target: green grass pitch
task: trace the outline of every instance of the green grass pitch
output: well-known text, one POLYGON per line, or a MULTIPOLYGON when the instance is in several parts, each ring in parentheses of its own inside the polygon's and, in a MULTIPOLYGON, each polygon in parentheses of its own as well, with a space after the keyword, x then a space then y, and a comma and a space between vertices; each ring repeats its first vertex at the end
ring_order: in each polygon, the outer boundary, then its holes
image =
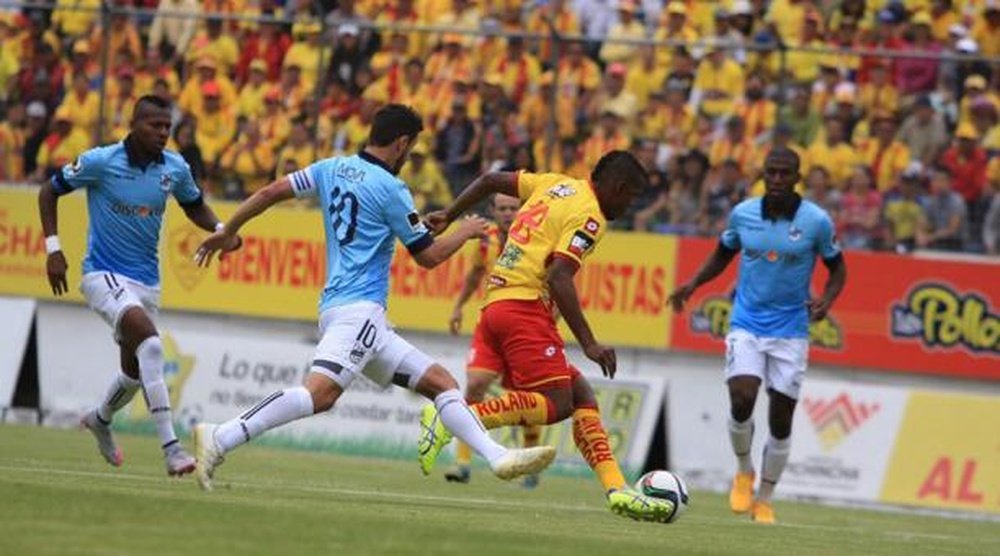
POLYGON ((730 514, 723 496, 695 491, 689 512, 673 525, 635 523, 607 512, 597 482, 591 479, 546 476, 535 492, 498 481, 479 469, 470 485, 447 484, 440 475, 423 478, 415 462, 374 460, 251 446, 234 453, 220 469, 215 493, 202 493, 192 479, 167 479, 153 437, 120 435, 127 463, 115 470, 101 461, 88 433, 19 426, 0 426, 0 555, 180 555, 417 554, 426 556, 448 554, 496 555, 769 554, 1000 554, 999 523, 828 507, 780 501, 775 505, 781 524, 769 528, 730 514))

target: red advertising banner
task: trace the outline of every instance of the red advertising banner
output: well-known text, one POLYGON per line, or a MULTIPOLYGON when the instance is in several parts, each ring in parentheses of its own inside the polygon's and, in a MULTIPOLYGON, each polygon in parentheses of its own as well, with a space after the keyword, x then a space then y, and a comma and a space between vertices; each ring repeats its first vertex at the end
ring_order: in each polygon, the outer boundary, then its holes
MULTIPOLYGON (((849 272, 847 286, 827 319, 811 326, 811 360, 838 365, 992 380, 1000 380, 1000 261, 966 261, 850 251, 845 254, 849 272)), ((672 345, 674 349, 721 353, 728 326, 732 292, 735 287, 738 265, 735 261, 724 274, 695 293, 683 315, 674 315, 672 345)), ((716 245, 715 240, 685 238, 679 241, 676 282, 681 284, 692 278, 716 245)), ((818 262, 812 285, 813 294, 821 292, 827 277, 826 269, 818 262)))

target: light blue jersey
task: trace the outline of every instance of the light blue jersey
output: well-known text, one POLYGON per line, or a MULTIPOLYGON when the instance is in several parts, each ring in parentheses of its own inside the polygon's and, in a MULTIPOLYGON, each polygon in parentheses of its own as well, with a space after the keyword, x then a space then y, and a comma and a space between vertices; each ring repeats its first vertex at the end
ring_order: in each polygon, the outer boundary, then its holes
POLYGON ((826 212, 812 202, 803 200, 798 205, 791 220, 782 217, 775 220, 764 218, 764 198, 756 198, 741 202, 731 213, 728 226, 721 236, 721 243, 729 249, 742 250, 735 300, 731 318, 731 329, 741 329, 762 337, 787 338, 807 338, 809 321, 807 303, 810 297, 810 283, 817 256, 825 260, 837 258, 841 252, 835 238, 832 220, 826 212))
POLYGON ((352 156, 324 159, 288 176, 297 197, 318 197, 322 209, 327 245, 327 282, 320 298, 320 311, 358 301, 370 301, 386 307, 391 262, 397 237, 414 255, 433 243, 433 238, 418 216, 409 189, 382 161, 366 153, 352 156))
POLYGON ((82 273, 109 272, 121 275, 151 287, 159 286, 158 250, 162 219, 168 197, 172 194, 182 206, 196 206, 203 202, 202 194, 195 182, 188 165, 179 154, 165 150, 160 158, 144 167, 139 165, 127 139, 121 142, 85 151, 74 163, 65 166, 54 175, 51 182, 55 192, 60 195, 86 187, 89 222, 87 251, 82 264, 82 273))

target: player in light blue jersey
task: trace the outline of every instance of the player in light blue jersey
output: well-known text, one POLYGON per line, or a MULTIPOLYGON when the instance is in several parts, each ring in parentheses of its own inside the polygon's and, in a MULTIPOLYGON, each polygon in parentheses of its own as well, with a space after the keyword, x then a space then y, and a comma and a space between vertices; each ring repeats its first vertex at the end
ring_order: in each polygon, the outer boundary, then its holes
POLYGON ((738 253, 742 253, 729 334, 726 339, 726 375, 731 404, 730 437, 739 465, 730 494, 730 508, 737 513, 751 512, 752 520, 762 523, 775 523, 771 499, 774 488, 788 460, 793 414, 807 364, 809 322, 823 320, 846 283, 846 266, 835 238, 832 220, 823 209, 797 195, 793 188, 800 179, 798 154, 788 148, 774 148, 765 161, 764 176, 766 191, 764 197, 745 201, 735 207, 717 248, 693 279, 671 294, 669 301, 678 313, 696 289, 719 275, 738 253), (770 436, 764 449, 760 486, 755 501, 753 495, 755 473, 751 455, 753 428, 752 414, 761 382, 766 385, 770 399, 769 416, 770 436), (817 256, 823 261, 830 273, 822 295, 817 299, 810 298, 810 283, 817 256))
POLYGON ((239 416, 219 425, 199 424, 194 429, 198 480, 203 488, 210 491, 214 472, 226 453, 269 430, 298 419, 329 410, 360 373, 383 387, 393 384, 407 388, 433 400, 443 425, 487 460, 496 475, 504 479, 540 472, 553 460, 556 451, 549 446, 510 451, 493 441, 467 406, 454 378, 442 367, 397 334, 388 323, 385 315, 391 262, 397 238, 423 268, 433 268, 458 251, 467 240, 484 235, 487 222, 477 217, 466 219, 455 233, 435 239, 419 217, 407 186, 396 177, 423 127, 419 116, 409 107, 390 103, 375 114, 366 148, 358 155, 326 159, 272 183, 242 203, 225 227, 205 240, 197 252, 198 264, 207 265, 215 253, 226 251, 241 226, 276 203, 293 198, 319 198, 327 244, 327 281, 319 300, 320 339, 304 386, 274 392, 239 416))
MULTIPOLYGON (((178 153, 164 150, 171 126, 170 104, 154 96, 144 96, 136 102, 130 133, 122 142, 85 151, 75 162, 60 169, 39 193, 40 215, 46 238, 48 280, 56 296, 67 292, 67 264, 57 237, 57 198, 78 189, 86 189, 89 220, 87 251, 83 261, 81 290, 89 305, 112 327, 121 352, 121 368, 100 405, 86 414, 80 422, 95 435, 101 455, 113 466, 120 466, 124 460, 110 430, 113 414, 131 400, 138 388, 142 388, 163 448, 168 475, 182 475, 194 471, 195 461, 182 447, 174 432, 168 391, 164 378, 163 347, 154 323, 159 304, 159 277, 158 248, 163 214, 169 197, 174 196, 190 220, 203 229, 213 232, 222 225, 205 202, 186 162, 178 153)), ((233 237, 226 248, 238 248, 239 239, 233 237)))

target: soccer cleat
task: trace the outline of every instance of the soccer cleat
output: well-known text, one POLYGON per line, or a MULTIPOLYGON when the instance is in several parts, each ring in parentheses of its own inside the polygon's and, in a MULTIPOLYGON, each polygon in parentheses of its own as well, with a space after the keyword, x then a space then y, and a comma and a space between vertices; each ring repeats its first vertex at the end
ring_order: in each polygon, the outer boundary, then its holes
POLYGON ((759 500, 754 502, 751 514, 752 521, 764 524, 776 524, 776 519, 772 503, 759 500))
POLYGON ((540 475, 536 474, 525 475, 522 481, 522 485, 525 489, 532 490, 538 487, 540 480, 540 475))
POLYGON ((193 430, 193 438, 196 454, 196 463, 195 472, 197 480, 202 489, 206 491, 212 491, 212 481, 215 468, 223 463, 224 459, 221 451, 215 441, 214 436, 217 425, 202 423, 195 426, 193 430))
POLYGON ((444 474, 447 482, 453 482, 465 484, 470 482, 471 478, 471 470, 469 466, 461 465, 453 468, 444 474))
POLYGON ((647 496, 628 488, 610 491, 607 497, 610 510, 618 515, 641 521, 667 523, 675 509, 674 503, 668 500, 647 496))
POLYGON ((740 514, 749 512, 753 504, 753 488, 755 477, 754 473, 737 472, 733 480, 732 486, 730 491, 729 500, 731 510, 735 513, 740 514))
POLYGON ((525 475, 538 474, 550 465, 555 458, 556 450, 550 446, 540 446, 531 448, 509 449, 507 453, 492 464, 493 473, 502 480, 510 480, 525 475))
POLYGON ((181 447, 178 444, 165 455, 165 463, 168 475, 172 477, 178 477, 194 472, 196 467, 196 460, 181 447))
POLYGON ((81 418, 80 425, 90 431, 96 439, 99 451, 104 459, 113 466, 120 467, 123 462, 123 456, 121 450, 116 444, 109 423, 104 422, 98 415, 96 410, 92 410, 81 418))
POLYGON ((420 421, 421 432, 418 441, 418 460, 422 471, 425 476, 430 474, 442 449, 451 441, 452 435, 444 426, 434 405, 427 405, 422 409, 420 421))

